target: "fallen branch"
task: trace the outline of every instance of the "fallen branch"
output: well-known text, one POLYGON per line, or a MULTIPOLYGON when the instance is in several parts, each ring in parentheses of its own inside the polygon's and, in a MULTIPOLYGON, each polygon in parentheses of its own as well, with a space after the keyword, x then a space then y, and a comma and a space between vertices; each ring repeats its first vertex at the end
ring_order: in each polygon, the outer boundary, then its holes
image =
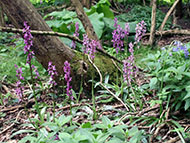
MULTIPOLYGON (((78 37, 63 33, 50 31, 44 31, 32 30, 30 31, 32 35, 46 35, 55 36, 64 37, 77 42, 81 44, 84 42, 78 38, 78 37)), ((0 26, 0 31, 7 32, 18 33, 22 34, 23 32, 23 30, 21 29, 14 28, 8 27, 4 27, 0 26)), ((120 63, 122 63, 122 62, 113 56, 112 56, 104 51, 105 50, 99 49, 96 50, 102 53, 110 58, 115 60, 116 61, 120 63)))
POLYGON ((159 29, 161 31, 162 31, 164 27, 167 20, 168 20, 168 16, 169 17, 176 6, 178 4, 179 0, 176 0, 170 9, 167 13, 159 29))
POLYGON ((26 103, 28 104, 24 104, 15 106, 8 108, 7 108, 0 110, 0 112, 6 112, 18 109, 23 109, 24 107, 29 108, 30 107, 35 103, 33 99, 28 102, 26 103))
POLYGON ((171 140, 164 142, 165 143, 175 143, 181 139, 177 136, 177 137, 171 139, 171 140))
MULTIPOLYGON (((190 35, 190 29, 183 30, 182 28, 182 30, 176 29, 172 30, 160 31, 156 31, 155 35, 162 35, 160 36, 165 35, 175 35, 173 34, 180 35, 190 35)), ((143 36, 150 36, 150 33, 147 33, 143 36)))
POLYGON ((57 109, 57 111, 70 109, 70 107, 74 107, 87 105, 88 104, 89 105, 93 103, 80 103, 78 104, 74 104, 70 106, 70 105, 65 106, 57 109))
MULTIPOLYGON (((36 35, 47 35, 56 36, 68 38, 72 40, 76 40, 75 41, 82 44, 83 43, 82 40, 79 39, 79 38, 68 34, 56 32, 50 31, 45 31, 31 30, 31 32, 30 30, 31 34, 36 35)), ((7 32, 19 33, 21 34, 23 33, 23 29, 19 29, 7 27, 4 27, 0 26, 0 31, 7 32)))
POLYGON ((1 130, 0 135, 7 131, 8 130, 13 127, 18 120, 18 118, 23 110, 20 110, 16 117, 15 122, 13 123, 2 131, 1 130))

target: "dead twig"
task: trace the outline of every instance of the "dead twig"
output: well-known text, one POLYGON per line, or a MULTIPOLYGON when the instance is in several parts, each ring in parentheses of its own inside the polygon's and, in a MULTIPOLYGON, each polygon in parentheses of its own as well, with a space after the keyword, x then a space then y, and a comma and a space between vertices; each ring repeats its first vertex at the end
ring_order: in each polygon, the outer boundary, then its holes
POLYGON ((161 31, 162 31, 164 27, 166 22, 168 19, 168 18, 176 6, 180 0, 176 0, 170 9, 167 13, 159 29, 161 31))
POLYGON ((111 91, 105 86, 103 85, 102 80, 102 75, 100 71, 97 67, 92 61, 90 58, 89 54, 88 56, 88 59, 90 62, 94 67, 97 71, 99 75, 100 79, 99 84, 104 88, 114 97, 120 102, 121 102, 121 104, 125 107, 128 112, 129 110, 129 109, 124 102, 111 91))
POLYGON ((7 112, 15 110, 23 109, 25 106, 28 107, 29 107, 34 104, 34 100, 33 99, 29 101, 25 104, 15 106, 7 108, 0 110, 0 112, 7 112))
POLYGON ((18 120, 18 119, 20 115, 23 110, 24 109, 20 110, 16 117, 15 121, 13 122, 15 123, 13 123, 2 131, 0 132, 0 136, 2 134, 14 126, 18 120))
MULTIPOLYGON (((31 34, 36 35, 47 35, 56 36, 68 38, 72 40, 76 40, 75 41, 82 44, 83 43, 82 40, 81 41, 78 37, 63 33, 56 32, 50 31, 45 31, 31 30, 31 34)), ((8 27, 4 27, 0 26, 0 31, 9 32, 18 33, 23 34, 23 29, 20 29, 8 27)))
MULTIPOLYGON (((93 104, 91 103, 78 103, 80 104, 75 104, 71 105, 71 107, 76 107, 83 106, 89 104, 93 104)), ((62 107, 58 109, 57 110, 57 111, 69 109, 70 108, 70 105, 69 105, 62 107)))
POLYGON ((181 139, 177 136, 177 137, 171 139, 171 140, 164 142, 165 143, 175 143, 181 139))
MULTIPOLYGON (((63 33, 56 32, 50 31, 45 31, 31 30, 31 34, 36 35, 46 35, 55 36, 64 37, 77 42, 81 44, 84 42, 78 38, 78 37, 63 33)), ((0 26, 0 31, 9 32, 18 33, 22 34, 23 32, 23 30, 22 29, 18 29, 9 27, 4 27, 0 26)), ((120 63, 122 63, 122 62, 113 56, 112 56, 103 50, 101 49, 97 49, 97 52, 98 50, 101 54, 102 53, 112 59, 120 63)))

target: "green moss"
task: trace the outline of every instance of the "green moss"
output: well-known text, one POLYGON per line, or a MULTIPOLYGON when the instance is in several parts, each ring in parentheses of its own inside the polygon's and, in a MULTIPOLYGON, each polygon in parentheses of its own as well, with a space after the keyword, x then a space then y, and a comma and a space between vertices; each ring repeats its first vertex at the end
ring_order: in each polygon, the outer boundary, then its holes
MULTIPOLYGON (((75 56, 72 60, 71 62, 72 74, 73 79, 72 81, 73 83, 73 87, 78 90, 79 90, 79 87, 81 79, 80 77, 83 76, 84 78, 84 87, 86 84, 86 87, 84 88, 90 89, 91 87, 91 85, 88 81, 92 79, 92 75, 95 74, 95 76, 94 80, 98 82, 100 81, 100 78, 98 73, 94 67, 93 66, 88 59, 87 55, 86 54, 84 58, 83 55, 83 54, 79 52, 75 51, 75 56)), ((102 75, 103 80, 106 75, 110 75, 110 80, 114 82, 116 81, 117 73, 117 69, 114 65, 112 61, 109 57, 106 56, 101 54, 102 53, 97 52, 95 56, 94 62, 96 66, 97 66, 100 71, 102 75)))

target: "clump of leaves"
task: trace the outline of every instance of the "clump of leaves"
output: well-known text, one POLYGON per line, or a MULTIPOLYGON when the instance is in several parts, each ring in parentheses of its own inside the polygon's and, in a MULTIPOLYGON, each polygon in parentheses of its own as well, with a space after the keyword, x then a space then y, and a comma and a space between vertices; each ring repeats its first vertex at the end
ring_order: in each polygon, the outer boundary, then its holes
POLYGON ((132 143, 139 143, 143 140, 144 142, 146 139, 142 130, 137 130, 139 129, 135 126, 129 129, 127 125, 120 125, 114 126, 114 121, 110 121, 110 119, 105 116, 102 117, 101 123, 93 124, 89 122, 77 125, 72 124, 74 125, 68 126, 68 123, 72 120, 72 116, 68 116, 62 115, 54 120, 53 122, 53 118, 51 118, 48 114, 48 118, 46 122, 42 124, 42 126, 39 131, 29 130, 21 130, 13 134, 12 137, 19 134, 24 133, 28 133, 30 134, 25 137, 18 142, 20 143, 33 142, 39 142, 46 143, 44 142, 59 143, 79 143, 77 142, 84 143, 105 143, 103 142, 111 143, 120 142, 118 143, 123 143, 127 142, 132 143), (47 130, 47 129, 47 128, 51 130, 47 130))
POLYGON ((190 44, 182 44, 175 46, 172 43, 170 46, 162 48, 162 50, 157 52, 156 54, 149 54, 147 58, 143 59, 143 61, 147 62, 147 68, 146 70, 150 73, 147 75, 152 77, 147 87, 151 87, 149 88, 157 91, 157 94, 159 98, 159 102, 160 104, 163 102, 167 102, 167 108, 171 103, 171 108, 177 110, 183 109, 186 110, 190 109, 190 63, 188 55, 189 47, 190 49, 190 44))

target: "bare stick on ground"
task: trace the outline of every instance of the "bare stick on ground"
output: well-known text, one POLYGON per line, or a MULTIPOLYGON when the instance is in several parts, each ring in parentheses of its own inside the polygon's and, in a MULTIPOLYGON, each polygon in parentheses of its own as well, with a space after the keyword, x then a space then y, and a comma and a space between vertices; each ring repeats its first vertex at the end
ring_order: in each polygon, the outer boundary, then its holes
POLYGON ((163 29, 169 17, 176 6, 179 1, 180 0, 176 0, 170 9, 167 13, 159 29, 161 31, 163 31, 163 29))

